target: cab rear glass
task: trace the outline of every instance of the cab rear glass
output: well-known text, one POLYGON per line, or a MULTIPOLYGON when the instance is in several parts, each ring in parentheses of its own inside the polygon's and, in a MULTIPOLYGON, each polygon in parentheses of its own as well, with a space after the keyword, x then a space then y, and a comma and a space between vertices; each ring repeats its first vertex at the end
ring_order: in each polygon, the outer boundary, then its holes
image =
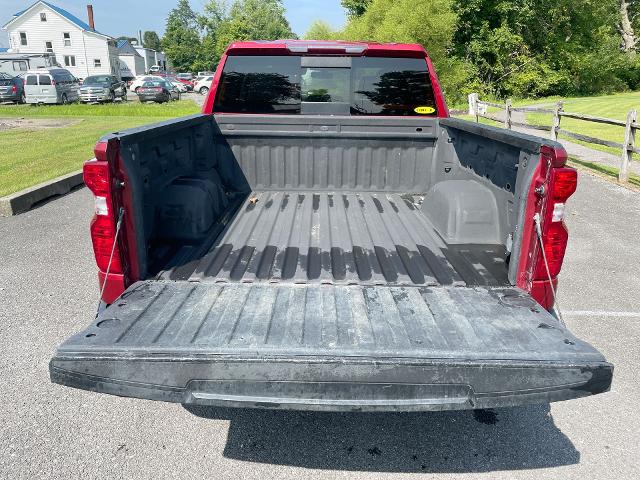
POLYGON ((405 116, 433 116, 437 114, 434 95, 425 58, 350 57, 251 56, 229 56, 226 60, 216 95, 214 111, 224 113, 281 114, 319 114, 405 116))

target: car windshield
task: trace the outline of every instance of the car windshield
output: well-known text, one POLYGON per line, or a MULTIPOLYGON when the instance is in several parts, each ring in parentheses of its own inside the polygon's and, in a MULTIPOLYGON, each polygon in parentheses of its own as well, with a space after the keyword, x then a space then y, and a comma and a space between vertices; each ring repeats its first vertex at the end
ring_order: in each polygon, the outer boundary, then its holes
POLYGON ((334 57, 328 60, 311 57, 287 56, 229 56, 225 64, 215 102, 215 111, 235 113, 309 113, 313 114, 332 113, 343 115, 365 115, 420 116, 437 114, 434 95, 425 58, 351 57, 334 57))
POLYGON ((96 76, 90 76, 85 79, 83 83, 86 84, 97 84, 110 83, 111 81, 111 77, 104 75, 100 75, 96 76))

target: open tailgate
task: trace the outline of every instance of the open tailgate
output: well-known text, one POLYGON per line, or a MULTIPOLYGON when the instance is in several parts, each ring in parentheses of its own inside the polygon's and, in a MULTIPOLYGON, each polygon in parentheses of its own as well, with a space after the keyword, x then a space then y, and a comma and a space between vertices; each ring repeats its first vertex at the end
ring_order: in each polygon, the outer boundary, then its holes
POLYGON ((434 410, 494 407, 563 400, 605 392, 610 388, 613 368, 595 348, 577 338, 522 291, 515 288, 495 288, 282 284, 207 283, 148 281, 136 283, 84 330, 61 344, 50 364, 51 381, 78 388, 117 395, 193 404, 324 410, 434 410))

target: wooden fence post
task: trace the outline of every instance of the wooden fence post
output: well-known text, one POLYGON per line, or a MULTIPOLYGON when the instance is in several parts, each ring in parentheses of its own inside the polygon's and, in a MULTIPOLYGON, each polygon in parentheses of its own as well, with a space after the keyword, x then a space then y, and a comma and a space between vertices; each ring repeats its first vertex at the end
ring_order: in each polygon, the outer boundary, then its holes
POLYGON ((637 111, 633 109, 628 112, 625 128, 625 136, 622 151, 621 161, 619 170, 618 181, 624 183, 628 181, 628 175, 629 165, 632 160, 633 152, 633 148, 635 145, 635 124, 637 120, 637 111))
POLYGON ((553 118, 553 122, 551 130, 551 139, 557 141, 558 137, 558 131, 560 127, 560 123, 561 119, 560 113, 563 109, 563 102, 557 102, 554 109, 553 118))
POLYGON ((476 122, 478 122, 479 121, 478 116, 478 105, 479 97, 477 93, 472 93, 468 95, 469 110, 468 114, 471 116, 475 116, 476 118, 476 122))
POLYGON ((512 101, 508 98, 505 103, 505 116, 504 127, 507 129, 511 130, 512 126, 511 116, 512 114, 511 108, 512 106, 512 101))

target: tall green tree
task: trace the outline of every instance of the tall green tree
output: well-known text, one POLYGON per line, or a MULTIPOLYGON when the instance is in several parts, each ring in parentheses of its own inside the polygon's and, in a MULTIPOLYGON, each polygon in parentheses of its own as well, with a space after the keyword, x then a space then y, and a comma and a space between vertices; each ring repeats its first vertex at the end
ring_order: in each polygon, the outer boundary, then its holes
POLYGON ((216 55, 219 57, 230 42, 241 40, 269 40, 295 38, 288 21, 285 16, 285 11, 281 0, 236 0, 231 6, 222 21, 218 24, 216 36, 216 55))
POLYGON ((160 39, 158 35, 155 31, 145 31, 143 34, 143 46, 150 49, 158 51, 162 50, 161 49, 161 43, 160 39))
POLYGON ((330 24, 322 20, 314 20, 307 31, 304 35, 303 38, 307 40, 330 40, 335 37, 336 33, 333 29, 330 24))
POLYGON ((167 20, 165 34, 162 40, 162 46, 168 58, 175 69, 179 71, 191 71, 198 57, 198 53, 201 48, 201 41, 199 33, 199 26, 197 17, 187 0, 179 0, 177 6, 169 14, 167 20))
POLYGON ((349 16, 352 17, 359 17, 365 13, 372 0, 341 0, 341 5, 346 9, 349 16))

